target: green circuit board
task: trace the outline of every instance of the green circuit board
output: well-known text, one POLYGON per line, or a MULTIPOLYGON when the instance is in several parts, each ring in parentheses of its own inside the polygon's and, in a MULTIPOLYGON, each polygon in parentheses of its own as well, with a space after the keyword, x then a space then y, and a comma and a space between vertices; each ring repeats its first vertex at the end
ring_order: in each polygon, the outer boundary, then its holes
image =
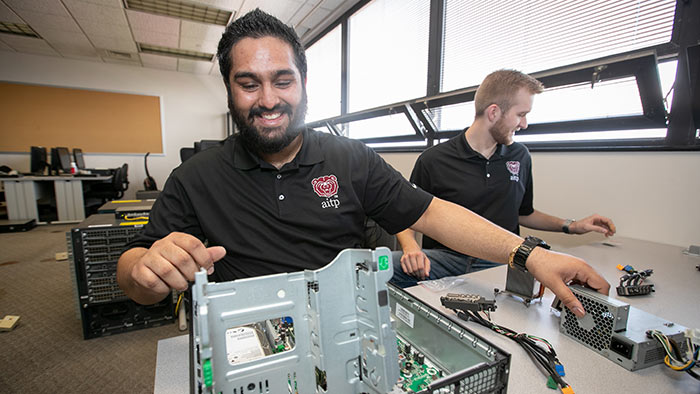
POLYGON ((409 343, 405 342, 397 337, 397 343, 399 358, 400 379, 398 384, 401 389, 408 393, 417 393, 427 388, 430 383, 442 376, 442 372, 434 366, 430 365, 423 354, 413 349, 409 343))

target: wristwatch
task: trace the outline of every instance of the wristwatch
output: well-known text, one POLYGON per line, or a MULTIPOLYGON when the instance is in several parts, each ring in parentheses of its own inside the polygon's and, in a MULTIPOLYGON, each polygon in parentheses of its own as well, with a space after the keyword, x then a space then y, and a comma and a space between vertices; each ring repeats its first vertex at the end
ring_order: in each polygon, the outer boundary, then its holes
POLYGON ((571 234, 569 227, 575 220, 573 219, 566 219, 563 224, 562 227, 562 231, 567 234, 571 234))
POLYGON ((526 262, 532 251, 536 247, 541 247, 545 249, 550 249, 550 246, 545 241, 533 236, 529 236, 525 238, 524 242, 517 247, 511 252, 508 264, 512 268, 514 268, 527 273, 526 262))

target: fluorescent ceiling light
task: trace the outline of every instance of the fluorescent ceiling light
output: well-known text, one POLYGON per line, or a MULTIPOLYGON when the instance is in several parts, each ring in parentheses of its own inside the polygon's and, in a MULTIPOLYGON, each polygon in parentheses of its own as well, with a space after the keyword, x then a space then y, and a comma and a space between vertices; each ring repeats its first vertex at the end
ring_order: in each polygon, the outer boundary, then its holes
POLYGON ((37 38, 41 38, 29 25, 25 24, 18 23, 4 22, 0 21, 0 32, 5 33, 24 36, 37 38))
POLYGON ((193 60, 198 60, 210 62, 214 59, 214 54, 174 48, 165 47, 141 43, 137 43, 139 48, 139 52, 143 53, 169 56, 193 60))
POLYGON ((232 12, 200 4, 183 1, 171 0, 124 0, 125 7, 129 9, 141 11, 159 15, 169 16, 192 21, 226 26, 232 15, 232 12))

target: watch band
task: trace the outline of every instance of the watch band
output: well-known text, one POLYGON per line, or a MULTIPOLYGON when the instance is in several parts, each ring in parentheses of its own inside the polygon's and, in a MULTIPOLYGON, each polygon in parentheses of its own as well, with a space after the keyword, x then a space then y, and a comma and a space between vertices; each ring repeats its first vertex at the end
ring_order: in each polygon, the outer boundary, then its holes
POLYGON ((509 257, 509 266, 524 272, 527 272, 526 263, 527 259, 535 247, 542 247, 546 249, 550 249, 550 246, 544 241, 536 237, 529 236, 525 238, 524 242, 512 250, 509 257))
POLYGON ((567 234, 571 234, 569 226, 576 221, 573 219, 566 219, 563 224, 562 227, 562 231, 567 234))

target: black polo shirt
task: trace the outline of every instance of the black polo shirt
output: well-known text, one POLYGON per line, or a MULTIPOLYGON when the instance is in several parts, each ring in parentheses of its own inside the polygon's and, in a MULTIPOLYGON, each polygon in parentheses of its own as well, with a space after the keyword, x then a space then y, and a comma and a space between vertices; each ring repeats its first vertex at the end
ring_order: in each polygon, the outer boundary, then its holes
POLYGON ((227 252, 223 260, 216 263, 212 280, 223 281, 269 274, 319 268, 332 261, 342 249, 361 246, 363 238, 365 217, 370 216, 390 233, 400 232, 415 223, 430 203, 432 196, 414 187, 372 150, 361 142, 306 129, 303 133, 303 144, 295 159, 278 170, 245 149, 234 135, 221 146, 200 152, 174 170, 152 208, 149 221, 141 235, 128 246, 150 247, 152 243, 174 231, 185 232, 207 241, 209 246, 224 246, 227 252))
MULTIPOLYGON (((519 215, 530 215, 533 211, 533 201, 531 159, 529 152, 525 146, 515 142, 509 146, 498 145, 494 154, 488 160, 469 146, 463 132, 446 142, 430 148, 422 153, 415 164, 410 180, 424 190, 438 197, 465 207, 496 224, 514 233, 519 234, 519 215)), ((427 249, 446 247, 424 235, 423 247, 427 249)))

